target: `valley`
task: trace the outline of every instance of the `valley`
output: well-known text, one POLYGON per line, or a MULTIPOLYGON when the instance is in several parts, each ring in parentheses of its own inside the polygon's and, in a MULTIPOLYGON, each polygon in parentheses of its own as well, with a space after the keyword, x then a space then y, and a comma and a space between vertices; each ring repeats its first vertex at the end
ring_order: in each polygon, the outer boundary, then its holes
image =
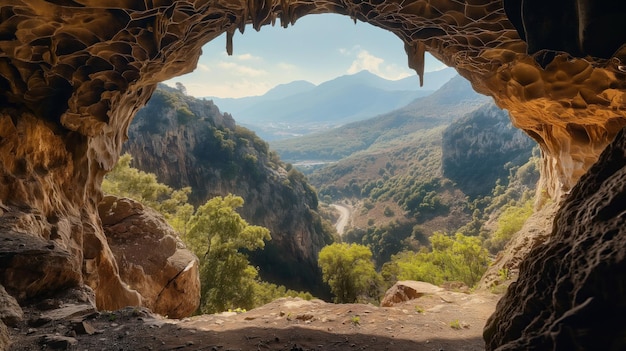
MULTIPOLYGON (((138 113, 129 131, 121 173, 111 172, 102 187, 107 192, 114 177, 138 191, 133 195, 159 210, 179 233, 177 247, 193 249, 201 261, 202 298, 198 316, 170 320, 140 307, 107 312, 94 312, 89 304, 62 306, 72 311, 71 321, 62 315, 41 327, 13 328, 11 337, 17 341, 10 350, 22 350, 59 345, 126 350, 149 349, 206 349, 333 350, 374 349, 415 350, 449 349, 484 350, 483 329, 508 283, 516 279, 518 259, 500 253, 532 213, 538 174, 536 143, 511 125, 507 113, 473 91, 458 75, 433 92, 415 99, 404 106, 373 117, 318 129, 306 124, 277 128, 272 133, 299 137, 267 142, 235 121, 237 117, 223 112, 211 101, 192 98, 175 89, 160 85, 147 107, 138 113), (374 276, 359 271, 353 284, 370 278, 352 301, 340 301, 319 258, 323 249, 344 244, 366 250, 374 276), (208 240, 208 251, 197 251, 194 227, 206 219, 199 214, 203 208, 212 208, 220 231, 241 224, 245 244, 235 239, 208 240), (398 281, 427 281, 435 285, 412 296, 401 295, 393 306, 380 306, 398 281), (478 281, 496 256, 497 272, 491 271, 487 281, 478 281), (208 253, 215 247, 231 248, 209 257, 208 253), (213 295, 213 302, 206 304, 205 295, 213 295), (225 221, 225 211, 234 217, 225 221), (69 337, 58 335, 70 329, 69 337), (266 228, 268 237, 259 239, 266 228), (249 236, 256 231, 259 238, 249 236)), ((530 221, 534 231, 545 231, 554 213, 553 203, 530 221)), ((24 309, 31 325, 46 314, 34 309, 24 309)), ((364 262, 352 260, 347 266, 362 267, 364 262)))
MULTIPOLYGON (((343 242, 363 247, 370 251, 377 272, 386 278, 375 278, 376 289, 385 290, 399 278, 441 282, 438 278, 410 274, 401 270, 390 273, 383 270, 398 266, 407 254, 432 250, 431 239, 440 236, 454 240, 469 240, 496 255, 513 233, 493 238, 503 214, 523 208, 533 197, 538 172, 532 154, 533 141, 511 125, 506 112, 499 110, 485 97, 474 92, 467 81, 457 76, 444 83, 435 91, 414 99, 402 107, 327 130, 289 139, 271 141, 269 145, 253 132, 238 125, 237 116, 222 112, 212 101, 185 96, 184 91, 163 86, 159 88, 146 108, 139 112, 129 130, 130 141, 123 148, 133 156, 133 167, 154 174, 158 180, 175 189, 189 188, 189 204, 195 207, 216 196, 237 195, 243 198, 241 216, 251 224, 268 228, 272 236, 261 249, 244 252, 258 271, 259 279, 326 299, 333 296, 322 279, 317 255, 322 248, 343 242)), ((315 87, 296 81, 293 88, 278 87, 265 95, 286 98, 303 93, 315 87)), ((376 303, 378 292, 370 292, 362 300, 376 303)), ((371 75, 355 74, 356 81, 371 80, 371 75)), ((258 98, 243 99, 244 105, 260 103, 258 98)), ((475 276, 464 284, 471 286, 477 283, 475 276)), ((353 83, 345 83, 345 89, 351 92, 353 83)), ((349 77, 341 77, 344 84, 349 77)))
POLYGON ((277 86, 261 96, 238 98, 226 98, 208 97, 224 112, 234 116, 239 124, 256 132, 262 139, 269 141, 285 139, 320 132, 326 132, 350 122, 366 119, 404 106, 419 97, 427 96, 439 88, 457 73, 453 69, 447 68, 440 71, 426 73, 426 86, 420 87, 416 76, 412 76, 401 80, 393 81, 382 78, 366 71, 340 77, 323 83, 317 86, 305 81, 298 81, 277 86))

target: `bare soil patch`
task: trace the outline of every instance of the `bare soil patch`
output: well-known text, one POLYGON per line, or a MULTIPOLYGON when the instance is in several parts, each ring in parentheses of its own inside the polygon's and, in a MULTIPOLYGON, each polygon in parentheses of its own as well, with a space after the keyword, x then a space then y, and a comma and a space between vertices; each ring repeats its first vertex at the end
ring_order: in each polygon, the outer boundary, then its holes
POLYGON ((486 292, 468 294, 444 291, 433 295, 429 295, 394 306, 384 308, 366 304, 331 304, 320 300, 306 301, 292 298, 280 299, 259 308, 243 313, 227 313, 197 316, 180 320, 169 319, 155 315, 142 308, 128 308, 112 312, 96 312, 87 308, 59 319, 41 318, 50 312, 26 308, 26 318, 22 325, 11 330, 13 344, 9 350, 47 350, 51 349, 94 350, 205 350, 217 351, 238 350, 405 350, 419 351, 442 350, 484 350, 482 331, 484 324, 493 311, 500 296, 486 292))

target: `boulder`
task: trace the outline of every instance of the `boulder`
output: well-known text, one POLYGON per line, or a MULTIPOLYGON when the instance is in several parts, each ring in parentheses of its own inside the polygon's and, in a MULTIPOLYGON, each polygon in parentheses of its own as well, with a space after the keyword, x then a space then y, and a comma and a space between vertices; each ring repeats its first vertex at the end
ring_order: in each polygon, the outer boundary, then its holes
POLYGON ((2 285, 0 285, 0 320, 9 326, 14 327, 18 325, 24 318, 24 314, 21 308, 15 299, 10 295, 6 291, 2 285))
POLYGON ((155 312, 173 318, 182 318, 190 315, 199 307, 200 295, 199 264, 197 257, 187 249, 174 230, 159 213, 133 200, 106 195, 98 208, 101 217, 103 228, 109 244, 118 264, 120 276, 124 282, 141 294, 143 305, 155 312))
POLYGON ((444 289, 429 283, 417 281, 398 281, 390 288, 386 292, 380 304, 383 307, 390 307, 400 303, 419 298, 425 295, 438 293, 444 290, 444 289))
MULTIPOLYGON (((67 287, 78 285, 81 280, 81 270, 73 264, 74 258, 71 251, 59 241, 46 239, 39 236, 12 230, 0 230, 0 272, 0 282, 9 293, 19 301, 23 301, 43 295, 52 294, 67 287)), ((20 214, 21 220, 29 216, 20 214)))

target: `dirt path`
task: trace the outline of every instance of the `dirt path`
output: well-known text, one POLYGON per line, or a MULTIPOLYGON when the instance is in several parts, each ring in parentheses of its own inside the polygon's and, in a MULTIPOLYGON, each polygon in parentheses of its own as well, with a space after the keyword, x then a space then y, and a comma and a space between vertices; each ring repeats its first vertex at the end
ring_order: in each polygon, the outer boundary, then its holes
MULTIPOLYGON (((28 311, 23 326, 11 330, 13 343, 9 350, 35 350, 52 349, 129 351, 134 350, 191 350, 230 351, 239 350, 332 351, 347 350, 447 351, 456 350, 475 351, 484 350, 482 331, 484 324, 493 311, 499 296, 487 292, 468 294, 445 291, 434 295, 428 295, 391 307, 382 308, 367 304, 332 304, 318 300, 308 301, 286 298, 244 313, 227 313, 197 316, 180 320, 172 320, 152 315, 143 308, 128 308, 113 312, 100 312, 74 313, 59 321, 41 317, 49 312, 33 310, 28 311)), ((74 307, 69 311, 79 310, 74 307)))
POLYGON ((348 224, 350 219, 351 213, 351 212, 350 208, 340 204, 331 204, 331 206, 340 212, 340 216, 336 223, 335 222, 335 227, 337 231, 340 236, 344 234, 345 228, 348 224))

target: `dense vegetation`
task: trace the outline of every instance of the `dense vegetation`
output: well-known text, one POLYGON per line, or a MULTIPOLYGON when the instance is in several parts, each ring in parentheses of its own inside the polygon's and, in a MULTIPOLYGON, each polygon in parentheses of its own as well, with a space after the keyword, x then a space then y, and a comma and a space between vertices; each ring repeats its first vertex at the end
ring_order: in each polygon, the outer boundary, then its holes
POLYGON ((430 282, 434 284, 440 285, 446 282, 461 282, 470 287, 474 286, 479 280, 489 264, 488 251, 482 247, 481 240, 477 237, 465 236, 459 233, 451 237, 441 232, 437 232, 430 237, 431 249, 423 248, 418 252, 406 250, 392 256, 392 260, 383 266, 382 273, 389 286, 399 280, 413 280, 430 282))
POLYGON ((455 121, 446 128, 442 136, 442 164, 443 174, 457 185, 459 189, 472 198, 485 195, 489 193, 498 179, 505 179, 508 175, 508 169, 502 166, 508 163, 518 166, 526 162, 530 156, 531 150, 536 143, 510 123, 507 112, 492 104, 488 104, 469 114, 455 121))
POLYGON ((237 196, 215 197, 197 208, 186 202, 190 189, 174 189, 158 182, 155 175, 130 167, 131 156, 125 153, 110 174, 105 177, 102 186, 104 192, 119 196, 132 198, 160 212, 164 217, 179 233, 182 239, 200 260, 201 300, 199 311, 203 313, 214 313, 236 308, 249 309, 266 303, 281 296, 297 296, 310 299, 310 294, 297 292, 260 280, 257 268, 250 265, 247 252, 264 248, 266 241, 271 239, 269 230, 259 226, 250 225, 235 211, 243 205, 243 199, 237 196))
POLYGON ((300 171, 281 161, 275 152, 270 151, 268 145, 253 132, 236 124, 231 115, 221 112, 211 101, 198 99, 185 95, 181 85, 178 90, 160 85, 145 108, 139 111, 129 129, 129 139, 124 145, 124 151, 133 155, 133 166, 150 173, 154 173, 159 181, 177 189, 189 187, 192 191, 188 193, 189 203, 199 207, 215 196, 226 196, 231 193, 244 198, 244 204, 239 210, 240 215, 251 224, 266 227, 271 231, 274 239, 266 243, 264 250, 255 250, 249 253, 249 258, 253 265, 260 267, 260 276, 265 280, 297 290, 308 290, 321 297, 330 297, 330 292, 322 281, 321 272, 317 266, 317 254, 322 247, 334 241, 334 228, 319 215, 317 192, 300 171))
MULTIPOLYGON (((422 104, 439 100, 439 106, 423 108, 417 104, 363 123, 355 123, 325 135, 307 137, 300 145, 285 143, 290 150, 287 157, 340 160, 310 175, 310 180, 320 188, 319 195, 326 203, 341 202, 353 208, 353 224, 343 236, 344 243, 330 244, 333 239, 324 240, 317 262, 323 279, 328 285, 337 302, 378 301, 382 292, 398 279, 415 279, 438 284, 454 281, 473 287, 488 266, 490 253, 494 254, 501 250, 532 212, 534 190, 538 176, 536 155, 531 158, 528 138, 510 128, 507 115, 492 105, 477 109, 479 100, 466 91, 471 88, 457 85, 444 88, 461 102, 451 102, 436 94, 422 104), (459 120, 460 111, 478 109, 473 113, 459 120), (479 166, 472 160, 478 156, 479 166)), ((142 184, 151 183, 157 178, 127 169, 121 179, 138 178, 131 187, 144 189, 134 196, 145 201, 156 196, 152 203, 188 241, 198 256, 210 258, 203 269, 203 311, 222 310, 230 306, 248 308, 276 296, 295 293, 283 287, 261 282, 258 269, 250 265, 248 259, 264 251, 264 263, 281 256, 283 251, 272 244, 262 227, 249 225, 236 211, 245 201, 235 196, 221 196, 196 207, 186 204, 188 196, 193 196, 189 188, 174 190, 160 187, 146 188, 142 184), (207 218, 225 216, 218 224, 230 223, 224 235, 215 235, 207 218)), ((288 164, 283 164, 254 133, 229 123, 229 116, 223 115, 224 120, 202 125, 193 124, 197 107, 187 105, 192 114, 187 114, 182 103, 165 93, 160 95, 176 112, 176 124, 192 125, 202 132, 203 143, 196 143, 192 153, 202 164, 210 164, 219 169, 219 175, 240 184, 253 183, 258 187, 269 189, 251 200, 260 205, 253 216, 261 216, 270 208, 264 205, 278 201, 295 206, 301 198, 293 195, 298 192, 312 211, 299 218, 316 223, 316 232, 328 233, 332 231, 318 213, 317 195, 303 174, 288 164), (270 185, 271 174, 280 174, 281 186, 270 185), (259 171, 270 168, 272 172, 259 171)), ((268 266, 273 273, 290 270, 288 275, 297 276, 300 272, 296 266, 277 262, 268 266)), ((280 219, 298 221, 293 211, 280 209, 280 219)))
POLYGON ((319 264, 322 270, 324 281, 328 283, 335 297, 335 302, 340 303, 354 303, 360 301, 368 301, 373 298, 378 298, 380 294, 379 288, 380 284, 380 278, 374 267, 372 260, 371 261, 372 254, 369 248, 365 246, 356 244, 337 243, 325 247, 320 251, 319 258, 319 264))
MULTIPOLYGON (((521 227, 533 210, 535 188, 538 179, 537 156, 531 156, 532 141, 520 131, 512 128, 507 114, 490 104, 448 124, 453 118, 429 118, 437 123, 426 125, 417 110, 407 114, 398 113, 375 118, 363 124, 358 123, 341 128, 336 135, 364 135, 356 138, 345 138, 350 155, 311 173, 308 178, 318 187, 321 200, 330 203, 335 202, 352 207, 353 223, 343 235, 343 242, 366 246, 370 250, 373 263, 383 276, 386 288, 397 279, 416 279, 439 284, 448 281, 458 281, 470 286, 475 285, 488 265, 489 253, 496 254, 521 227), (390 128, 378 127, 389 121, 401 121, 397 124, 387 124, 390 128), (369 143, 360 149, 358 140, 365 140, 369 143)), ((305 137, 305 143, 314 142, 321 147, 308 146, 307 154, 298 155, 321 159, 339 138, 332 134, 323 135, 305 137)), ((462 91, 457 91, 458 95, 465 96, 462 91)), ((287 152, 287 158, 295 155, 287 152)), ((369 297, 363 292, 362 299, 369 297)), ((289 145, 286 141, 279 145, 289 145)))

